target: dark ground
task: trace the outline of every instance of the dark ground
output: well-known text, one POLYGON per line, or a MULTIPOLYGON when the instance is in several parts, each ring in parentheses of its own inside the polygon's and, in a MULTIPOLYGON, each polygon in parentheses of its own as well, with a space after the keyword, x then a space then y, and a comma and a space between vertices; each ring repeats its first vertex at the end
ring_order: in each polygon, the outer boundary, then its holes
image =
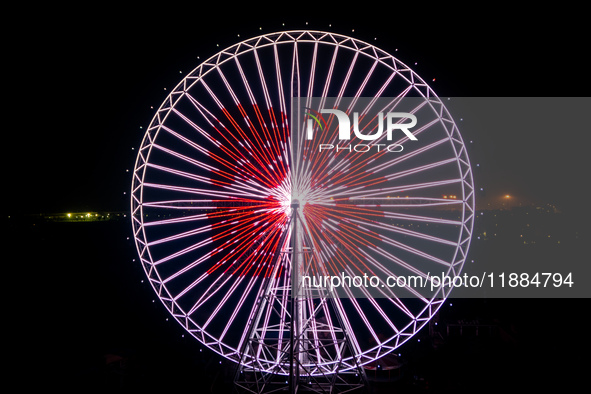
MULTIPOLYGON (((127 220, 83 223, 59 223, 13 218, 3 226, 10 229, 9 248, 20 251, 8 263, 23 270, 9 282, 10 309, 14 309, 11 326, 18 327, 9 339, 10 357, 15 373, 6 377, 6 382, 16 378, 23 387, 37 387, 41 381, 45 387, 72 388, 84 393, 92 388, 161 389, 168 391, 184 388, 197 392, 225 392, 231 390, 233 366, 187 335, 183 337, 183 330, 169 315, 144 280, 144 273, 138 263, 127 220)), ((368 372, 370 392, 490 392, 511 389, 527 390, 549 388, 562 391, 585 379, 589 352, 587 323, 588 299, 454 299, 444 305, 436 319, 442 336, 430 335, 428 327, 400 348, 402 368, 397 371, 368 372), (467 328, 461 336, 453 326, 449 335, 445 331, 446 324, 477 321, 494 327, 491 331, 481 328, 479 335, 467 328)), ((493 242, 473 245, 472 256, 505 256, 512 251, 493 242)), ((530 253, 530 257, 549 253, 547 247, 530 253)), ((574 248, 583 246, 583 242, 569 246, 571 252, 578 253, 574 248)))

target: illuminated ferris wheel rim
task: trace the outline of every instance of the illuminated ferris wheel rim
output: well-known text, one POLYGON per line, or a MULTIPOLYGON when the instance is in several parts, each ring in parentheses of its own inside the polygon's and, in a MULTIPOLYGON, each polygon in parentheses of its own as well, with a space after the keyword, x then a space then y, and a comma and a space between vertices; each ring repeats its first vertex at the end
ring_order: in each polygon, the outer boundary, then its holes
POLYGON ((285 31, 268 33, 244 40, 232 45, 208 58, 190 72, 188 76, 182 79, 175 87, 158 109, 157 113, 164 109, 167 100, 176 92, 187 90, 213 70, 241 54, 272 46, 297 42, 306 43, 320 43, 339 47, 357 52, 361 54, 375 59, 382 64, 394 71, 400 70, 401 65, 403 70, 408 70, 413 79, 411 83, 417 86, 422 86, 426 87, 426 92, 417 91, 421 94, 426 93, 426 97, 438 98, 429 85, 407 65, 387 52, 367 42, 340 34, 316 30, 289 30, 285 31), (189 76, 193 80, 190 85, 186 85, 186 80, 189 76), (393 61, 391 65, 386 59, 393 61), (275 41, 269 38, 275 36, 275 41))
MULTIPOLYGON (((144 268, 152 286, 163 303, 176 319, 196 338, 221 355, 237 361, 240 350, 227 345, 221 340, 198 328, 190 330, 188 322, 191 318, 180 313, 174 300, 175 296, 169 292, 156 266, 149 247, 150 242, 145 230, 152 222, 145 222, 144 205, 144 183, 153 145, 176 105, 195 86, 212 72, 219 69, 232 60, 236 60, 239 56, 265 48, 287 44, 296 45, 296 43, 329 45, 351 51, 373 59, 403 78, 422 96, 440 101, 431 88, 410 68, 386 52, 368 43, 342 35, 319 31, 294 30, 266 34, 242 41, 223 50, 207 59, 181 80, 159 107, 142 141, 135 165, 131 199, 133 228, 136 245, 144 268), (409 74, 407 78, 402 72, 409 74)), ((468 158, 460 135, 454 121, 447 135, 459 141, 461 146, 459 150, 452 144, 462 181, 461 185, 463 206, 460 232, 452 265, 462 267, 469 246, 473 224, 474 195, 468 158), (458 251, 465 256, 456 262, 458 251), (468 165, 468 170, 463 170, 460 161, 468 165), (469 234, 466 239, 465 232, 469 234)), ((400 333, 410 328, 413 334, 396 336, 396 345, 388 346, 387 341, 366 349, 360 354, 355 355, 359 362, 365 364, 395 349, 411 337, 425 325, 442 304, 448 294, 432 299, 413 320, 400 329, 400 333)), ((451 119, 446 107, 441 102, 441 110, 451 119)))

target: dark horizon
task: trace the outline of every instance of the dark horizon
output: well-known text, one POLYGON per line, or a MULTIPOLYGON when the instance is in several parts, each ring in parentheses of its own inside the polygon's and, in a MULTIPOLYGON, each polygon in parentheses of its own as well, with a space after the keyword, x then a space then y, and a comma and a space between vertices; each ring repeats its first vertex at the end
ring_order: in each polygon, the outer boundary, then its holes
MULTIPOLYGON (((101 16, 110 22, 108 30, 101 29, 100 19, 56 19, 53 25, 46 26, 47 19, 31 20, 43 34, 25 51, 16 48, 19 60, 15 74, 24 77, 42 72, 43 78, 35 78, 34 100, 25 96, 18 100, 18 129, 9 134, 8 145, 21 152, 20 159, 10 167, 8 182, 11 192, 4 207, 5 212, 42 212, 74 210, 124 210, 128 208, 131 178, 138 147, 155 110, 173 87, 192 69, 225 46, 246 38, 275 30, 310 29, 334 31, 368 41, 393 54, 423 77, 440 97, 586 97, 588 80, 582 51, 578 51, 579 27, 574 23, 560 32, 543 29, 543 25, 504 24, 501 31, 496 25, 459 16, 438 24, 440 14, 436 12, 427 18, 434 34, 413 34, 413 21, 398 20, 393 31, 389 15, 372 15, 371 20, 289 17, 270 20, 259 18, 252 20, 236 15, 224 24, 185 25, 161 18, 156 25, 128 15, 111 16, 107 13, 101 16), (162 32, 174 27, 176 35, 171 40, 162 32), (561 37, 560 46, 550 45, 554 37, 561 37), (558 56, 565 56, 565 62, 550 62, 558 56), (473 45, 472 36, 478 37, 478 45, 473 45), (72 40, 73 35, 82 37, 83 41, 72 40)), ((468 148, 477 190, 484 188, 478 199, 483 201, 494 195, 515 195, 531 202, 556 204, 564 210, 586 210, 585 200, 591 188, 583 175, 588 163, 585 144, 578 142, 584 132, 578 125, 587 128, 585 109, 589 104, 588 97, 579 108, 560 108, 559 114, 551 115, 552 107, 533 108, 527 117, 536 116, 530 127, 517 129, 504 127, 505 115, 483 120, 478 113, 453 113, 468 148)), ((17 98, 26 91, 16 89, 17 98)), ((520 16, 516 15, 510 21, 518 22, 520 16)))

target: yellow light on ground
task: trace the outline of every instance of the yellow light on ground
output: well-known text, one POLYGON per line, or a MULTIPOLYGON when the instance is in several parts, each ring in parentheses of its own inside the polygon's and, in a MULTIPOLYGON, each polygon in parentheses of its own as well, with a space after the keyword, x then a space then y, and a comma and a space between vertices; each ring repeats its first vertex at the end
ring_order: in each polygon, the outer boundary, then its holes
POLYGON ((67 217, 70 218, 71 217, 71 213, 67 213, 67 217))

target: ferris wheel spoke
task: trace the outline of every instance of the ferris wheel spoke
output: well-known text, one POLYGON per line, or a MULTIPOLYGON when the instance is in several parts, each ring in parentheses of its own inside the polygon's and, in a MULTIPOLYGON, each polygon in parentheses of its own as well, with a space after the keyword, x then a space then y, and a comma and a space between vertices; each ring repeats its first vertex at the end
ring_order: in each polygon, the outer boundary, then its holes
MULTIPOLYGON (((386 299, 401 312, 405 314, 409 318, 413 319, 417 316, 403 303, 403 297, 408 298, 410 297, 421 301, 428 306, 430 299, 407 283, 402 283, 404 284, 395 288, 387 286, 376 290, 381 294, 384 299, 386 299), (400 289, 405 291, 396 291, 396 289, 400 289)), ((389 270, 385 266, 381 264, 372 256, 367 255, 367 258, 375 264, 387 277, 392 279, 396 282, 399 276, 389 270)), ((423 283, 428 283, 429 276, 422 272, 414 273, 415 278, 417 274, 423 278, 423 283)), ((371 294, 371 298, 377 298, 375 294, 371 294)), ((395 327, 394 321, 392 324, 395 327)), ((398 327, 397 330, 401 330, 398 327)))
MULTIPOLYGON (((250 209, 256 210, 263 209, 273 210, 276 205, 269 201, 253 199, 233 198, 229 199, 214 200, 210 199, 190 199, 166 200, 146 202, 141 205, 145 208, 154 208, 172 210, 188 211, 195 210, 216 210, 222 208, 239 210, 250 209)), ((219 216, 219 214, 199 214, 195 215, 185 216, 170 219, 162 220, 162 223, 173 223, 187 221, 201 220, 219 216)), ((146 226, 154 225, 160 223, 157 221, 144 222, 146 226)))
POLYGON ((174 192, 185 193, 200 196, 206 196, 214 198, 232 199, 234 198, 238 199, 245 196, 254 199, 259 198, 261 199, 267 197, 263 194, 256 194, 252 193, 248 194, 243 191, 214 191, 209 189, 189 187, 169 185, 165 184, 149 183, 144 183, 144 187, 164 190, 174 192))
MULTIPOLYGON (((393 304, 409 317, 414 318, 414 317, 409 310, 392 290, 393 289, 385 288, 379 288, 375 290, 380 293, 386 298, 390 299, 393 304)), ((372 267, 383 273, 387 276, 396 277, 393 272, 381 263, 380 263, 364 249, 358 248, 359 251, 367 261, 373 263, 372 267)), ((365 274, 364 270, 353 271, 351 268, 350 259, 348 262, 344 261, 349 259, 349 255, 342 249, 338 248, 336 252, 338 256, 334 256, 340 260, 341 260, 341 265, 347 274, 356 275, 360 273, 365 274)), ((426 276, 423 272, 415 269, 412 265, 408 264, 397 258, 396 261, 399 265, 407 269, 415 274, 426 276)), ((413 289, 405 285, 406 290, 410 291, 415 296, 427 302, 424 297, 413 289)), ((377 294, 371 293, 363 288, 360 289, 366 298, 375 298, 377 294)), ((347 291, 349 298, 355 298, 357 295, 352 294, 348 289, 344 289, 347 291)), ((325 242, 322 239, 321 243, 325 242)))
MULTIPOLYGON (((338 200, 338 204, 347 207, 355 207, 364 208, 368 207, 379 208, 381 213, 382 211, 385 216, 391 212, 387 209, 398 208, 422 208, 427 207, 432 208, 457 205, 461 205, 465 201, 455 198, 446 198, 447 196, 440 198, 436 198, 424 196, 408 196, 402 197, 398 196, 394 197, 386 196, 388 197, 359 197, 347 199, 342 199, 338 200)), ((421 220, 421 217, 416 215, 406 215, 410 219, 414 219, 421 220)), ((337 200, 333 200, 330 204, 324 204, 335 206, 337 200)), ((448 222, 451 224, 457 224, 457 222, 448 222)))
MULTIPOLYGON (((249 271, 248 263, 251 263, 258 255, 253 253, 246 256, 243 262, 231 272, 229 268, 223 271, 203 293, 203 294, 194 304, 188 313, 188 314, 192 314, 212 296, 218 292, 230 279, 230 277, 242 277, 249 271), (243 270, 239 275, 235 275, 241 267, 243 270), (221 277, 226 277, 225 281, 221 282, 221 277)), ((223 264, 222 262, 232 259, 236 261, 242 256, 237 253, 248 251, 248 246, 243 244, 243 245, 232 251, 221 260, 208 270, 207 275, 211 275, 213 271, 217 269, 223 264)), ((206 277, 202 277, 197 281, 193 282, 189 286, 179 293, 175 300, 183 296, 202 281, 206 277)), ((277 243, 270 242, 265 245, 262 241, 263 247, 262 252, 267 252, 272 251, 278 246, 277 243)), ((276 232, 270 232, 264 239, 269 240, 273 240, 276 233, 276 232)), ((273 267, 267 267, 268 272, 273 267)))
MULTIPOLYGON (((447 159, 416 166, 412 168, 380 175, 387 167, 379 166, 369 171, 361 167, 352 167, 351 164, 344 160, 337 164, 328 171, 326 171, 324 177, 320 183, 332 183, 330 190, 333 189, 357 186, 369 186, 377 185, 400 178, 418 174, 457 162, 455 158, 447 159)), ((400 159, 396 162, 401 162, 406 158, 414 157, 414 154, 400 159)), ((434 144, 433 147, 439 144, 434 144)))
POLYGON ((190 230, 173 235, 158 239, 148 242, 146 245, 150 247, 156 245, 173 241, 181 239, 186 237, 190 237, 201 234, 210 232, 212 226, 205 226, 197 229, 190 230))
MULTIPOLYGON (((207 220, 207 214, 198 214, 196 215, 184 216, 166 219, 148 221, 144 221, 143 225, 146 227, 163 225, 170 224, 174 224, 190 222, 202 220, 207 220)), ((168 206, 162 205, 153 205, 153 207, 162 208, 169 208, 168 206)), ((143 205, 145 207, 152 206, 147 203, 143 205)), ((181 207, 177 209, 182 209, 181 207)))
MULTIPOLYGON (((326 204, 323 208, 327 213, 331 212, 334 213, 336 218, 348 218, 346 219, 359 218, 369 221, 376 222, 380 221, 380 218, 395 219, 413 222, 415 221, 422 222, 455 226, 461 226, 464 222, 456 220, 446 219, 439 217, 392 212, 386 209, 395 208, 435 207, 463 203, 457 200, 448 202, 444 199, 433 199, 434 202, 425 204, 419 203, 406 203, 391 202, 398 200, 405 201, 413 199, 391 199, 383 198, 381 199, 364 199, 344 201, 337 204, 326 204), (444 202, 439 203, 440 200, 444 202)), ((424 197, 420 197, 416 199, 421 201, 430 199, 424 197)))
POLYGON ((253 137, 252 139, 240 126, 238 122, 216 96, 215 94, 202 79, 202 83, 206 88, 208 92, 218 104, 226 117, 232 125, 234 130, 240 135, 248 146, 252 148, 253 152, 250 156, 259 163, 264 170, 266 176, 273 179, 273 175, 268 170, 268 166, 271 166, 272 157, 270 160, 264 147, 264 143, 258 135, 258 133, 256 129, 249 119, 247 114, 232 88, 228 82, 221 68, 217 69, 219 75, 224 83, 224 85, 231 96, 234 104, 236 106, 247 125, 247 127, 253 137))
MULTIPOLYGON (((219 318, 219 314, 222 308, 226 307, 227 302, 234 294, 237 290, 242 281, 247 277, 243 276, 239 276, 231 285, 231 286, 226 292, 222 299, 211 313, 208 319, 202 325, 203 329, 207 329, 209 325, 214 319, 219 318)), ((226 316, 222 317, 224 321, 231 321, 232 319, 240 308, 241 307, 248 290, 251 289, 257 277, 251 277, 245 291, 243 291, 240 299, 236 307, 230 317, 226 316)), ((222 331, 218 339, 223 340, 225 335, 227 332, 227 325, 222 331)))
MULTIPOLYGON (((275 118, 270 111, 270 104, 269 93, 264 79, 260 78, 263 95, 272 128, 274 132, 272 136, 264 120, 259 105, 250 85, 249 79, 246 77, 239 59, 235 58, 236 65, 239 70, 244 86, 247 91, 251 106, 255 112, 258 123, 258 128, 247 118, 250 127, 254 132, 255 138, 258 134, 256 130, 262 130, 266 141, 261 138, 256 140, 270 161, 266 164, 275 171, 279 170, 280 172, 273 174, 277 177, 282 175, 281 171, 286 171, 281 161, 280 167, 275 167, 271 162, 278 165, 274 157, 280 158, 281 154, 278 147, 277 140, 277 130, 275 118), (274 148, 269 151, 268 148, 274 148)), ((255 50, 255 55, 259 76, 263 73, 255 50)))
MULTIPOLYGON (((247 171, 244 173, 264 179, 268 183, 272 183, 273 175, 268 171, 267 167, 273 167, 266 157, 262 160, 258 157, 262 157, 260 151, 265 151, 265 149, 249 139, 238 123, 206 84, 202 80, 202 83, 218 105, 231 125, 232 129, 237 131, 242 140, 238 139, 220 120, 208 111, 204 109, 200 103, 188 93, 187 96, 195 107, 210 124, 214 129, 218 130, 218 135, 226 142, 215 141, 217 147, 230 156, 234 161, 238 161, 241 165, 246 167, 241 171, 247 171), (246 144, 248 148, 257 149, 258 155, 253 155, 251 151, 249 155, 245 155, 242 148, 246 144), (218 125, 224 129, 223 131, 219 130, 209 119, 210 117, 214 119, 218 125), (265 171, 261 171, 253 164, 256 163, 265 169, 265 171), (250 160, 254 159, 254 163, 250 160)), ((215 156, 214 159, 223 163, 228 169, 233 169, 234 163, 215 156)), ((240 107, 241 112, 245 115, 241 105, 240 107)), ((271 161, 275 160, 271 157, 271 161)))
MULTIPOLYGON (((177 158, 201 169, 206 169, 215 174, 223 176, 224 178, 231 179, 236 186, 251 187, 246 185, 249 183, 260 187, 256 188, 259 190, 263 188, 261 185, 255 182, 265 182, 265 180, 258 177, 257 175, 253 174, 248 175, 248 177, 244 176, 246 183, 238 180, 232 175, 219 170, 215 167, 203 164, 203 163, 181 154, 175 152, 154 143, 154 147, 177 158)), ((169 172, 191 178, 197 177, 190 173, 169 169, 169 172)), ((210 177, 209 180, 214 183, 222 187, 228 187, 228 183, 220 180, 216 180, 210 177)), ((150 167, 165 170, 165 167, 151 164, 150 167)), ((199 177, 196 179, 205 181, 209 178, 204 177, 199 177)), ((232 166, 234 171, 242 167, 232 166)), ((276 185, 275 181, 272 185, 276 185)))
POLYGON ((405 229, 385 223, 379 223, 375 221, 362 221, 354 219, 349 219, 351 220, 346 220, 357 224, 377 228, 381 228, 386 229, 394 233, 402 234, 407 235, 425 240, 447 245, 455 246, 456 242, 422 233, 417 231, 405 229))
POLYGON ((345 93, 345 90, 347 87, 351 78, 354 69, 357 64, 357 63, 359 56, 358 52, 355 52, 351 61, 345 77, 342 84, 340 89, 336 97, 343 97, 345 93))
MULTIPOLYGON (((162 147, 158 145, 155 146, 165 152, 182 160, 198 167, 200 170, 205 169, 209 171, 212 175, 215 174, 226 180, 234 181, 237 173, 243 175, 250 175, 248 169, 238 168, 235 165, 237 160, 241 160, 242 164, 246 158, 245 156, 232 155, 233 162, 228 161, 213 153, 200 147, 193 141, 181 135, 169 127, 162 125, 161 128, 169 134, 191 147, 196 149, 208 159, 214 160, 221 168, 217 167, 196 161, 192 158, 162 147), (222 171, 221 167, 227 169, 222 171)), ((208 135, 207 136, 208 139, 218 146, 222 146, 219 141, 208 135)), ((202 129, 197 126, 192 122, 189 124, 195 129, 201 132, 202 129)), ((225 180, 219 180, 218 183, 224 184, 225 180)))
MULTIPOLYGON (((259 82, 261 84, 266 108, 269 116, 272 132, 269 140, 272 146, 274 155, 280 157, 282 156, 281 142, 286 140, 285 135, 280 132, 276 116, 273 110, 273 105, 271 99, 271 94, 268 88, 267 84, 260 60, 260 58, 257 50, 253 50, 253 53, 258 72, 259 82)), ((281 161, 282 168, 280 169, 284 172, 286 172, 285 164, 281 161)))
POLYGON ((162 258, 153 262, 153 266, 156 266, 174 259, 196 250, 210 244, 212 242, 210 238, 203 240, 192 245, 184 248, 176 252, 162 258))
MULTIPOLYGON (((326 76, 325 81, 324 87, 320 96, 321 97, 326 97, 328 96, 329 88, 333 79, 334 70, 337 60, 339 52, 339 46, 335 44, 333 51, 330 64, 328 68, 327 78, 326 76)), ((308 96, 311 97, 311 95, 308 96)))
MULTIPOLYGON (((390 300, 398 309, 411 318, 415 317, 399 298, 392 289, 385 287, 383 288, 378 288, 377 291, 390 300)), ((392 277, 397 277, 392 271, 383 264, 379 262, 365 250, 359 248, 359 251, 367 261, 372 263, 372 267, 386 275, 392 277)), ((400 259, 396 258, 395 260, 400 266, 405 268, 415 275, 420 275, 426 278, 426 274, 400 259)), ((365 287, 360 287, 360 290, 363 294, 365 298, 370 299, 373 305, 377 306, 375 299, 377 294, 371 293, 365 287)), ((426 303, 430 302, 424 296, 409 286, 404 286, 405 290, 409 291, 412 295, 426 303)), ((351 270, 352 265, 344 262, 343 266, 348 274, 355 275, 361 273, 366 274, 363 270, 356 271, 351 270)), ((385 319, 394 330, 399 330, 393 322, 388 318, 387 313, 383 311, 381 307, 378 307, 380 311, 380 315, 385 319)), ((347 294, 349 298, 354 299, 359 296, 352 293, 350 289, 346 288, 344 290, 347 294)), ((341 249, 337 249, 342 261, 349 258, 341 249)), ((377 274, 372 269, 372 274, 377 274)))
POLYGON ((212 253, 207 251, 203 256, 170 275, 162 280, 162 284, 166 285, 169 282, 179 277, 197 267, 203 264, 212 257, 212 253))
POLYGON ((395 173, 376 177, 376 172, 372 171, 360 171, 347 176, 342 177, 339 179, 335 179, 335 185, 332 187, 336 187, 339 185, 344 185, 349 188, 360 187, 364 187, 364 188, 380 186, 397 179, 406 177, 413 176, 451 164, 455 164, 457 162, 455 158, 447 159, 418 166, 405 170, 399 171, 395 173))
MULTIPOLYGON (((387 238, 380 234, 361 228, 354 227, 341 223, 338 229, 334 223, 325 225, 330 230, 333 237, 338 240, 340 245, 342 245, 352 253, 355 254, 360 253, 364 250, 370 250, 380 254, 401 267, 405 268, 416 274, 426 277, 427 275, 401 259, 384 250, 381 246, 364 246, 348 247, 348 245, 359 245, 357 240, 364 239, 373 239, 377 241, 394 246, 399 249, 403 250, 422 257, 426 259, 445 266, 450 267, 449 263, 429 254, 416 249, 407 245, 402 242, 387 238)), ((365 271, 361 268, 356 266, 354 263, 350 262, 347 266, 357 268, 360 273, 365 271)), ((365 269, 374 274, 371 267, 364 264, 365 269)), ((364 261, 362 258, 357 261, 364 261)))
POLYGON ((444 138, 424 146, 424 147, 416 149, 408 153, 402 155, 385 163, 376 165, 374 171, 378 172, 386 170, 394 166, 402 163, 407 160, 417 156, 426 154, 427 152, 440 145, 449 142, 444 138))
MULTIPOLYGON (((203 294, 195 303, 191 309, 189 314, 193 313, 212 296, 223 287, 224 284, 232 277, 240 277, 245 275, 235 275, 236 271, 239 267, 232 272, 227 269, 222 271, 222 273, 218 275, 214 281, 203 294), (227 278, 224 282, 220 284, 220 281, 223 276, 227 278)), ((192 283, 179 293, 176 299, 180 298, 197 285, 207 276, 211 276, 212 272, 213 272, 211 267, 207 272, 207 273, 196 281, 192 283)), ((253 258, 256 259, 257 254, 249 254, 242 263, 242 267, 247 263, 252 262, 253 258)), ((219 262, 212 267, 216 268, 221 263, 219 262)), ((229 259, 227 254, 223 261, 229 259)), ((268 248, 272 243, 266 246, 268 248)), ((240 257, 239 255, 235 261, 240 257)), ((271 236, 267 237, 271 239, 271 236)), ((219 248, 216 253, 220 250, 219 248)))
POLYGON ((351 199, 354 198, 370 198, 384 196, 384 195, 423 189, 449 185, 462 182, 462 179, 458 178, 459 179, 449 179, 438 181, 427 182, 412 184, 398 186, 384 187, 383 188, 366 190, 366 188, 359 187, 347 189, 343 192, 338 191, 331 194, 332 197, 336 199, 343 197, 351 199))

